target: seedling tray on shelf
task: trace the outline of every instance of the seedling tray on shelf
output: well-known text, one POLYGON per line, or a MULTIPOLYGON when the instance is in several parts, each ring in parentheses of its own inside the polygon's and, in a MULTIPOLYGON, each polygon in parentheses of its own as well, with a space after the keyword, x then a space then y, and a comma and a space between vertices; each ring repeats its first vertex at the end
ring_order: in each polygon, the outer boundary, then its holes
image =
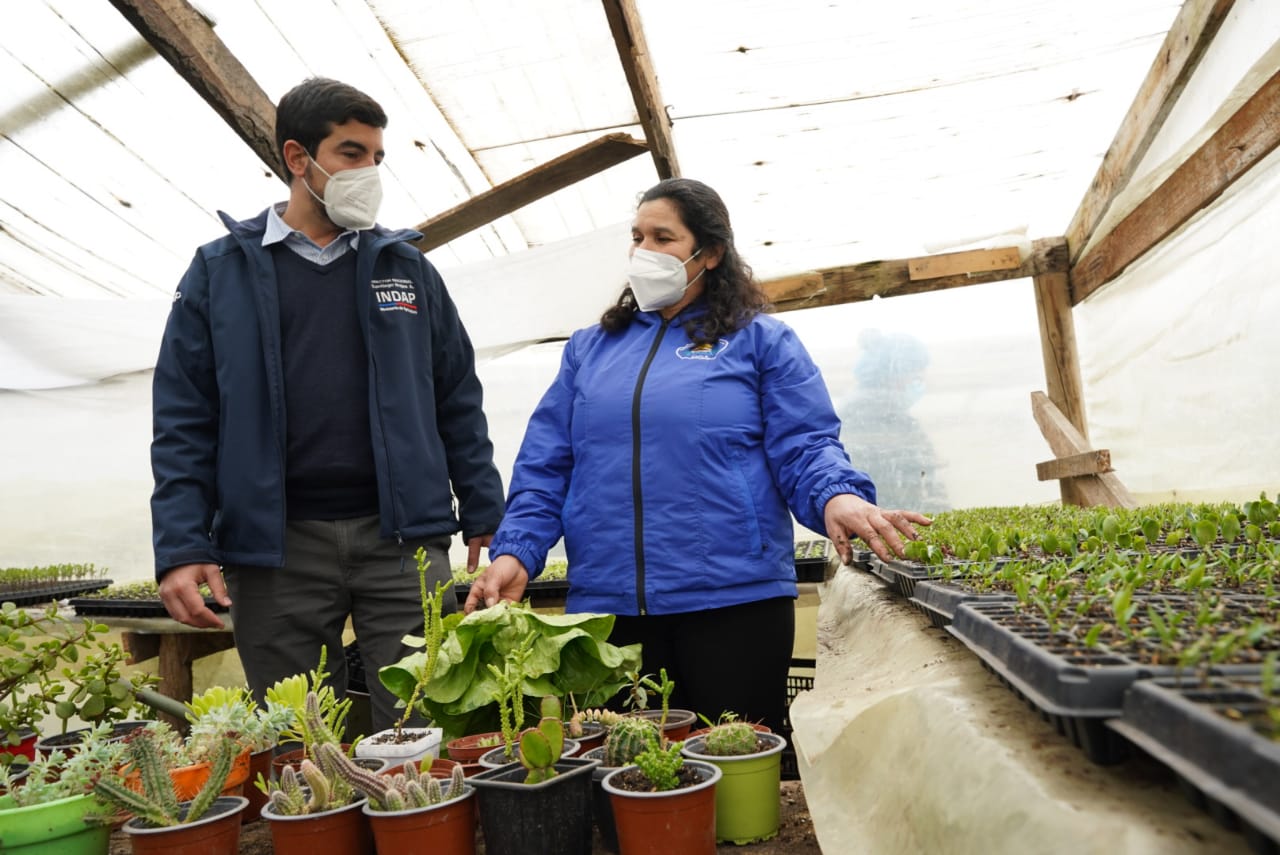
MULTIPOLYGON (((75 608, 77 616, 107 616, 140 618, 157 617, 169 617, 167 610, 159 599, 118 599, 87 597, 72 598, 68 603, 75 608)), ((211 611, 221 613, 227 612, 228 608, 210 597, 205 597, 204 602, 211 611)))
POLYGON ((944 565, 923 563, 902 560, 883 561, 873 556, 871 572, 880 578, 896 592, 903 597, 910 598, 914 596, 917 583, 928 580, 945 581, 952 576, 955 569, 960 566, 975 563, 966 561, 962 562, 954 561, 944 565))
MULTIPOLYGON (((530 600, 533 606, 539 605, 539 600, 547 598, 562 601, 567 595, 569 588, 569 583, 567 579, 557 579, 553 580, 534 580, 525 587, 524 599, 530 600)), ((454 586, 455 597, 459 606, 465 603, 471 588, 469 583, 459 583, 454 586)))
POLYGON ((797 556, 794 560, 797 581, 803 583, 820 583, 825 581, 827 569, 831 554, 831 544, 826 539, 796 542, 795 547, 797 556), (804 553, 804 557, 799 557, 800 553, 804 553))
POLYGON ((12 591, 0 591, 0 602, 12 602, 19 607, 43 604, 68 598, 103 589, 111 585, 109 578, 89 581, 63 581, 12 591))
POLYGON ((1257 731, 1251 721, 1267 722, 1268 702, 1259 689, 1261 677, 1236 674, 1221 678, 1164 678, 1136 683, 1125 693, 1122 718, 1108 723, 1110 727, 1172 770, 1181 779, 1188 796, 1226 826, 1240 827, 1254 851, 1273 853, 1280 850, 1280 744, 1257 731))
POLYGON ((915 582, 914 594, 910 599, 911 604, 927 616, 934 627, 944 628, 952 623, 956 610, 960 604, 967 602, 1010 602, 1015 600, 1014 596, 1004 593, 986 591, 982 592, 947 582, 930 579, 925 579, 915 582))
POLYGON ((959 604, 947 630, 973 651, 987 668, 1098 764, 1118 763, 1127 755, 1124 740, 1105 726, 1105 721, 1120 716, 1125 690, 1137 680, 1175 673, 1172 667, 1146 666, 1102 648, 1090 649, 1066 634, 1053 632, 1045 621, 1019 611, 1008 603, 975 601, 959 604))

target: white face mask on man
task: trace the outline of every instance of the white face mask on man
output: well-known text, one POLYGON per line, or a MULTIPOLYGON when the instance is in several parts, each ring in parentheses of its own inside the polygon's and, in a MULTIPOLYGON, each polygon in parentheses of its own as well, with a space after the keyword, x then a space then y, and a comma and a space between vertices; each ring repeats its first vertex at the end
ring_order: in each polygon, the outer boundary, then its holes
POLYGON ((705 268, 689 281, 684 265, 697 256, 701 249, 683 261, 674 256, 637 247, 632 253, 629 264, 627 277, 638 307, 642 311, 650 311, 668 307, 680 301, 690 285, 705 273, 705 268))
POLYGON ((358 230, 370 229, 375 223, 382 198, 382 187, 377 165, 344 170, 331 174, 326 172, 312 157, 311 161, 317 169, 328 177, 323 199, 314 191, 304 177, 307 189, 315 199, 323 204, 330 220, 340 228, 358 230))

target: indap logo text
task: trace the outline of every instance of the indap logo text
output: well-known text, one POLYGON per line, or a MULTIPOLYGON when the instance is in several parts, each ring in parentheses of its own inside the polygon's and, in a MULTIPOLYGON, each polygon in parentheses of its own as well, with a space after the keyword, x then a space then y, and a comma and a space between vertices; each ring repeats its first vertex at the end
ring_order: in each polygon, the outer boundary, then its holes
POLYGON ((388 279, 373 280, 371 284, 380 310, 384 312, 400 311, 416 314, 418 310, 416 303, 417 295, 411 280, 394 278, 388 279))

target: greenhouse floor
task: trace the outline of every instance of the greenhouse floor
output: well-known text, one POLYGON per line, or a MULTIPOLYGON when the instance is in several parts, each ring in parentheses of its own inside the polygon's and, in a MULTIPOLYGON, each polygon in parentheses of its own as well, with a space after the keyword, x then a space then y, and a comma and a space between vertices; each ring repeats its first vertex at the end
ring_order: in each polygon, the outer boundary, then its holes
MULTIPOLYGON (((781 820, 779 834, 771 840, 740 846, 725 844, 718 847, 716 851, 741 855, 817 855, 821 852, 812 826, 800 781, 782 781, 781 820)), ((259 820, 241 828, 240 855, 272 855, 273 849, 269 825, 266 820, 259 820)), ((130 841, 125 833, 118 831, 112 835, 110 855, 131 855, 130 841)), ((606 852, 597 834, 594 851, 601 853, 606 852)), ((477 836, 477 853, 484 853, 483 837, 477 836)))
POLYGON ((864 572, 843 567, 823 588, 817 628, 817 665, 814 689, 798 695, 790 707, 798 764, 817 837, 824 851, 908 855, 925 852, 952 855, 1209 855, 1246 855, 1251 851, 1243 836, 1220 825, 1186 799, 1172 773, 1141 753, 1115 765, 1097 765, 990 673, 965 646, 864 572))

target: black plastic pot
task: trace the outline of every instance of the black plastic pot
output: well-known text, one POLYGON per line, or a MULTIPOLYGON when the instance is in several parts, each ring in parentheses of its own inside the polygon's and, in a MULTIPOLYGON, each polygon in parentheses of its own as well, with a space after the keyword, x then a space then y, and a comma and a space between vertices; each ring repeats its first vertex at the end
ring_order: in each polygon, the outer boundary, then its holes
MULTIPOLYGON (((37 753, 42 756, 46 756, 56 749, 68 755, 75 753, 79 748, 86 735, 90 732, 90 728, 81 728, 63 733, 46 736, 37 741, 35 748, 37 753)), ((110 741, 117 741, 122 740, 135 730, 145 726, 150 722, 143 720, 117 722, 113 723, 110 741)))
POLYGON ((592 848, 592 771, 599 761, 567 757, 556 763, 557 776, 543 783, 528 785, 523 783, 527 770, 518 762, 483 772, 468 779, 477 789, 478 807, 487 855, 590 855, 592 848))
POLYGON ((619 767, 603 765, 604 747, 600 746, 589 750, 582 755, 584 759, 601 761, 592 771, 592 799, 593 819, 595 827, 599 830, 602 842, 608 851, 616 854, 619 850, 616 824, 614 817, 610 795, 604 790, 602 782, 604 778, 619 767))

